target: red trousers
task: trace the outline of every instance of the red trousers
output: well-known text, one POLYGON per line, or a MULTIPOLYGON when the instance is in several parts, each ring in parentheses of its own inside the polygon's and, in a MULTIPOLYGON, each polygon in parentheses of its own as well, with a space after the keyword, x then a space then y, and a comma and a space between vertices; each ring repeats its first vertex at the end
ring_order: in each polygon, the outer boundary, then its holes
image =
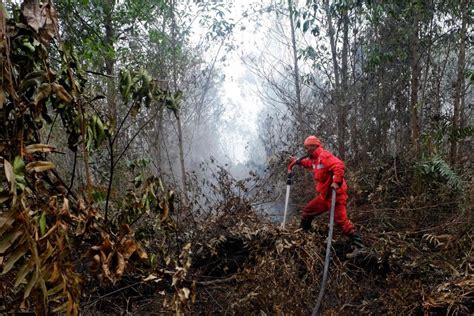
MULTIPOLYGON (((344 234, 349 234, 354 232, 354 227, 350 220, 348 219, 347 214, 346 206, 348 197, 346 193, 340 193, 336 195, 335 213, 334 216, 335 221, 342 230, 344 234)), ((324 199, 319 195, 310 201, 303 209, 302 218, 303 220, 307 219, 308 220, 314 218, 315 216, 330 210, 331 203, 331 199, 324 199)))

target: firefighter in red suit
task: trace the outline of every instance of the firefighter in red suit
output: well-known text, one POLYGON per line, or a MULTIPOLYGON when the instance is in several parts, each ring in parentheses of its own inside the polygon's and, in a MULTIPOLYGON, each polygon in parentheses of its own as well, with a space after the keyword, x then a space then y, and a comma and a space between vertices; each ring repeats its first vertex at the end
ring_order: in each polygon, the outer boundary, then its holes
POLYGON ((341 229, 353 242, 356 247, 363 247, 360 237, 356 232, 354 226, 347 216, 346 206, 348 197, 347 192, 347 185, 344 176, 345 167, 343 162, 328 151, 324 149, 320 140, 315 136, 308 136, 304 142, 304 147, 308 157, 298 161, 294 158, 291 159, 290 164, 287 168, 291 169, 296 165, 300 165, 305 168, 312 170, 316 183, 316 190, 319 194, 314 198, 303 208, 301 226, 302 230, 310 230, 312 221, 315 216, 328 211, 331 205, 331 191, 336 189, 335 221, 341 229))

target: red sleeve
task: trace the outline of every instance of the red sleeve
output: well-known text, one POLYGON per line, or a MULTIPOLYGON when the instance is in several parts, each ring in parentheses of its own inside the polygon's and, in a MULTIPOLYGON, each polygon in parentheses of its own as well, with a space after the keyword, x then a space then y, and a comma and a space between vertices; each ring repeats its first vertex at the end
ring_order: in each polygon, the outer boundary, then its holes
POLYGON ((344 162, 339 159, 333 155, 329 154, 325 163, 327 166, 329 170, 333 172, 333 182, 341 184, 343 181, 344 176, 345 168, 344 162))
POLYGON ((305 168, 312 169, 312 164, 313 166, 312 160, 308 158, 304 158, 306 159, 302 159, 299 164, 303 167, 305 168))

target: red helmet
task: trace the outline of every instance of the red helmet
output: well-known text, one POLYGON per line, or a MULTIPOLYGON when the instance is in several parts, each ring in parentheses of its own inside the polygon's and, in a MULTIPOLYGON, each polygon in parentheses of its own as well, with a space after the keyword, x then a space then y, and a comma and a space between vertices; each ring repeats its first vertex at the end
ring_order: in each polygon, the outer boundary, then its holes
POLYGON ((321 141, 315 136, 311 135, 306 138, 304 142, 304 146, 313 145, 321 146, 321 141))

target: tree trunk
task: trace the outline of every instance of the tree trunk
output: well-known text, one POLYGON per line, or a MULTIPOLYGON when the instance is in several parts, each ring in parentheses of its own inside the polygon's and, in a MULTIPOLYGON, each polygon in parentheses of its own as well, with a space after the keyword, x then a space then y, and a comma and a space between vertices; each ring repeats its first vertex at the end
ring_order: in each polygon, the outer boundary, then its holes
POLYGON ((343 44, 342 49, 341 72, 341 87, 339 92, 340 100, 338 103, 339 110, 338 117, 338 148, 339 154, 341 159, 345 160, 346 153, 345 146, 347 117, 348 101, 348 60, 349 40, 348 36, 349 28, 349 20, 347 11, 345 10, 343 14, 342 20, 343 26, 343 44))
POLYGON ((182 193, 183 201, 184 205, 188 205, 187 187, 186 183, 186 181, 187 183, 184 157, 183 142, 182 126, 179 113, 179 110, 175 110, 175 115, 177 123, 178 132, 179 152, 181 171, 181 175, 183 194, 182 193))
MULTIPOLYGON (((107 84, 107 103, 112 127, 115 129, 118 121, 117 112, 115 86, 114 76, 115 66, 115 60, 109 52, 105 56, 105 60, 106 74, 108 75, 107 84)), ((114 42, 115 32, 112 20, 112 16, 114 9, 114 1, 108 0, 104 6, 105 12, 104 16, 104 20, 105 36, 104 41, 108 49, 114 50, 114 42)))
POLYGON ((411 140, 411 144, 414 156, 418 157, 420 153, 420 146, 419 141, 420 131, 419 122, 418 101, 419 79, 421 71, 420 62, 419 49, 418 26, 418 18, 416 13, 414 13, 414 18, 411 43, 411 71, 410 94, 410 122, 411 140))
POLYGON ((328 33, 331 51, 332 63, 333 63, 334 79, 335 80, 333 89, 333 93, 331 93, 331 103, 335 105, 336 109, 336 118, 337 128, 338 142, 337 140, 339 154, 340 158, 344 160, 343 153, 344 149, 341 147, 341 141, 343 144, 343 131, 340 129, 343 123, 342 116, 343 118, 342 111, 341 100, 341 95, 339 71, 339 66, 337 56, 336 39, 334 27, 332 22, 332 18, 330 10, 329 1, 325 0, 324 2, 324 6, 326 14, 328 26, 328 33))
MULTIPOLYGON (((188 205, 187 188, 186 183, 187 183, 185 166, 184 155, 183 135, 182 130, 182 125, 180 115, 180 110, 176 109, 174 112, 177 124, 178 134, 178 138, 179 154, 181 171, 182 189, 182 197, 184 205, 188 205)), ((176 35, 176 21, 174 12, 175 8, 175 1, 173 0, 171 4, 172 28, 171 30, 172 34, 172 56, 173 54, 172 69, 173 91, 176 92, 178 91, 177 75, 177 63, 176 48, 177 44, 176 35)))
POLYGON ((297 121, 301 123, 303 118, 301 118, 303 109, 302 110, 301 97, 299 77, 299 70, 297 54, 295 31, 293 19, 294 13, 292 2, 292 0, 288 0, 288 4, 290 23, 291 34, 292 46, 294 65, 294 78, 295 90, 297 105, 297 121))
MULTIPOLYGON (((113 132, 118 133, 117 127, 118 115, 115 93, 115 83, 114 78, 115 64, 115 60, 112 56, 114 54, 107 53, 104 58, 105 62, 106 74, 108 74, 106 91, 107 97, 107 102, 109 117, 113 132)), ((114 42, 115 32, 112 19, 115 4, 114 0, 108 0, 104 2, 104 22, 105 34, 104 41, 108 50, 114 50, 114 42)), ((112 190, 114 174, 115 162, 114 155, 115 151, 114 147, 116 142, 109 141, 110 151, 110 163, 109 178, 106 201, 104 220, 108 221, 108 212, 110 195, 112 190)))
POLYGON ((341 70, 339 67, 337 52, 337 40, 330 10, 329 1, 324 2, 327 19, 329 38, 330 43, 333 67, 335 81, 333 97, 333 102, 336 106, 337 122, 337 129, 338 141, 337 139, 338 152, 341 159, 345 159, 346 122, 347 120, 347 104, 348 72, 348 58, 349 40, 348 38, 349 22, 347 11, 343 12, 342 20, 343 26, 343 41, 341 61, 341 70))
POLYGON ((334 72, 335 82, 335 87, 336 91, 337 89, 340 85, 339 74, 339 67, 337 57, 336 40, 334 27, 332 23, 332 19, 330 10, 329 6, 329 2, 330 1, 326 0, 324 2, 328 25, 328 32, 330 43, 332 59, 334 72))
POLYGON ((446 70, 450 55, 451 55, 451 41, 448 41, 448 45, 446 51, 446 55, 442 64, 442 66, 438 66, 437 69, 437 81, 435 89, 435 114, 439 117, 441 117, 442 113, 442 96, 441 98, 442 90, 442 86, 443 80, 446 70))
MULTIPOLYGON (((454 85, 453 109, 452 126, 452 132, 455 132, 460 126, 460 109, 463 97, 464 83, 465 59, 466 34, 467 20, 467 0, 463 0, 461 3, 461 17, 462 21, 460 33, 459 46, 459 50, 457 70, 457 79, 454 85)), ((457 141, 455 137, 451 137, 450 144, 450 152, 449 156, 451 164, 455 165, 457 161, 457 154, 458 148, 457 141)))

